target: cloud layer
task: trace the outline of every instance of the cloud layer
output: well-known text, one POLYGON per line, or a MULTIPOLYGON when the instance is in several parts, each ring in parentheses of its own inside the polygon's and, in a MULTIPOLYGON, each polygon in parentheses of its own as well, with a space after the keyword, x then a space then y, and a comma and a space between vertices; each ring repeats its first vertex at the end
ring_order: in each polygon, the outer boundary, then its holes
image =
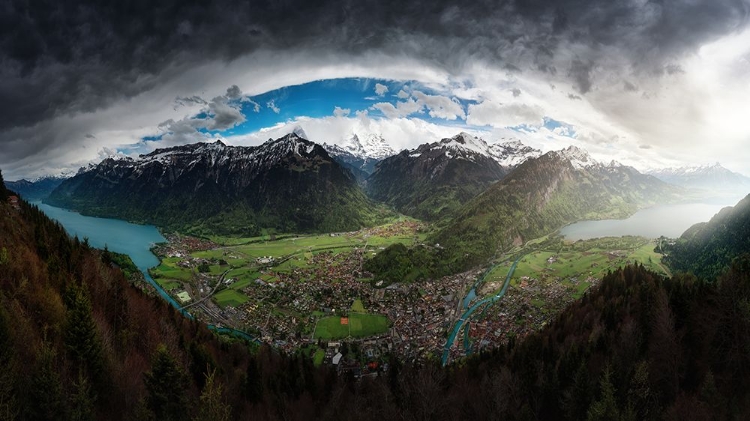
MULTIPOLYGON (((100 148, 136 143, 161 123, 170 121, 217 130, 233 127, 244 118, 235 101, 242 91, 254 94, 294 83, 344 76, 421 79, 428 83, 441 83, 445 92, 477 100, 477 106, 462 110, 448 95, 435 98, 374 87, 374 95, 398 95, 402 102, 376 107, 386 116, 399 119, 420 106, 439 119, 466 118, 495 128, 538 120, 540 115, 571 115, 573 110, 586 111, 565 120, 590 125, 592 140, 652 146, 652 151, 678 141, 672 159, 682 160, 678 147, 695 148, 696 139, 677 140, 688 122, 704 121, 708 132, 732 140, 717 150, 736 148, 746 132, 728 128, 736 124, 734 109, 747 109, 747 56, 741 61, 750 8, 749 0, 629 0, 613 2, 587 0, 477 1, 467 5, 453 1, 323 0, 184 2, 175 0, 158 3, 94 1, 31 2, 11 1, 0 4, 0 165, 18 176, 35 174, 96 157, 100 148), (485 68, 501 77, 482 82, 485 68), (207 115, 203 123, 189 120, 202 110, 207 115), (725 67, 704 66, 710 56, 725 67), (46 165, 48 156, 59 160, 46 165), (726 84, 713 86, 722 77, 726 84), (701 98, 713 104, 709 110, 701 98)), ((274 102, 255 105, 280 112, 274 102)))

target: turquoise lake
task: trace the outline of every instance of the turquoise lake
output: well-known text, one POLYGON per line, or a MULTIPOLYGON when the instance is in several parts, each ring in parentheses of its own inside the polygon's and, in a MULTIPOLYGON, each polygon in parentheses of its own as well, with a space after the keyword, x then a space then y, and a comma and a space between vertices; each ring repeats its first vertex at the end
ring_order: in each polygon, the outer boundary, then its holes
POLYGON ((737 204, 733 201, 729 203, 692 203, 656 206, 638 211, 627 219, 616 219, 578 222, 562 228, 559 233, 566 238, 573 241, 604 237, 616 237, 630 235, 656 238, 663 235, 672 238, 678 237, 686 230, 693 225, 700 222, 706 222, 724 207, 737 204))
POLYGON ((149 250, 154 244, 167 241, 154 226, 133 224, 122 220, 84 216, 79 213, 41 203, 33 203, 49 217, 59 222, 71 236, 78 236, 79 239, 88 238, 90 246, 103 249, 105 245, 112 251, 129 255, 135 264, 148 280, 151 280, 147 269, 159 265, 159 259, 149 250))

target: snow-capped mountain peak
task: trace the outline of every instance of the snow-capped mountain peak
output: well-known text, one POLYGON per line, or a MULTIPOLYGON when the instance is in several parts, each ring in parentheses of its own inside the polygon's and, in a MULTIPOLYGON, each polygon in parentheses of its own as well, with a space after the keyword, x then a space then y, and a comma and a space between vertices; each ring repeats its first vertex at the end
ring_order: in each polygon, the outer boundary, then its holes
POLYGON ((492 144, 490 147, 492 155, 499 164, 506 167, 514 167, 522 163, 531 158, 541 157, 542 151, 523 144, 521 140, 514 140, 492 144))
POLYGON ((323 147, 335 156, 339 156, 345 154, 351 155, 355 158, 362 159, 371 159, 380 160, 393 155, 397 153, 381 135, 377 134, 369 134, 361 137, 356 134, 352 134, 348 139, 340 144, 329 145, 324 142, 323 147))
POLYGON ((475 153, 492 158, 492 154, 487 143, 482 139, 464 132, 462 132, 452 137, 443 139, 439 142, 438 147, 445 149, 451 149, 459 151, 466 151, 475 153))
POLYGON ((296 125, 291 133, 292 134, 294 134, 299 137, 304 139, 309 140, 309 138, 304 130, 300 125, 296 125))
POLYGON ((648 174, 652 175, 666 182, 689 187, 696 187, 705 189, 728 190, 738 189, 744 191, 750 184, 750 178, 723 167, 719 162, 713 164, 697 165, 650 170, 648 174))
POLYGON ((593 159, 588 153, 589 152, 572 145, 567 148, 561 150, 557 153, 564 158, 568 159, 575 169, 581 169, 596 166, 601 166, 601 164, 593 159))

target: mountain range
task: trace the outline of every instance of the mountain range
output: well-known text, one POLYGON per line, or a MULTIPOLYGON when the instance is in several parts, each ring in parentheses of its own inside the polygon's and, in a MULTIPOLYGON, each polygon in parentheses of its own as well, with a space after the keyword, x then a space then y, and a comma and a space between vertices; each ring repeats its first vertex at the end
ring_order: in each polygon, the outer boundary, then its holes
POLYGON ((152 223, 170 229, 180 229, 188 232, 242 235, 256 235, 266 228, 286 232, 331 232, 357 229, 373 223, 375 208, 357 185, 351 173, 342 167, 320 146, 293 133, 254 147, 228 146, 221 142, 192 144, 157 150, 136 159, 127 158, 117 159, 109 158, 65 181, 46 199, 47 203, 94 215, 124 218, 132 221, 152 223))
MULTIPOLYGON (((0 384, 0 403, 7 419, 57 420, 62 419, 363 419, 534 419, 545 420, 618 419, 747 419, 750 414, 750 345, 748 309, 750 298, 750 260, 739 258, 717 281, 703 282, 685 274, 666 279, 635 264, 614 270, 580 299, 567 306, 543 328, 509 340, 505 345, 469 357, 465 363, 443 369, 435 364, 417 365, 390 355, 381 375, 355 382, 352 375, 338 375, 333 366, 315 367, 307 352, 288 354, 260 346, 246 346, 239 338, 218 337, 202 324, 185 318, 161 300, 137 290, 113 261, 119 257, 69 237, 62 227, 22 200, 19 210, 0 200, 0 384)), ((731 210, 731 219, 748 220, 748 203, 731 210)), ((713 232, 718 247, 731 229, 713 232)), ((0 173, 0 199, 7 196, 0 173)), ((708 255, 719 250, 708 246, 702 250, 708 255)))
POLYGON ((647 173, 669 183, 686 187, 732 192, 739 191, 746 194, 750 191, 750 178, 738 173, 728 170, 718 163, 710 165, 692 166, 669 168, 648 171, 647 173))
MULTIPOLYGON (((388 213, 373 202, 382 202, 409 216, 440 222, 430 240, 442 244, 462 257, 457 267, 484 262, 496 252, 579 220, 626 216, 645 206, 676 200, 682 190, 614 161, 606 164, 594 160, 587 152, 575 147, 544 154, 517 141, 493 144, 466 133, 420 146, 380 160, 362 188, 350 168, 346 168, 323 147, 301 137, 305 133, 300 130, 255 147, 232 147, 219 141, 160 149, 137 158, 107 159, 62 182, 45 202, 85 213, 156 224, 167 229, 199 234, 256 235, 267 229, 283 232, 331 232, 357 229, 379 221, 388 213)), ((366 143, 353 136, 347 150, 349 156, 377 158, 392 152, 380 137, 368 137, 366 143)))
POLYGON ((451 138, 446 138, 434 143, 425 143, 412 150, 405 150, 397 155, 386 158, 378 164, 374 172, 367 180, 366 190, 372 199, 390 204, 398 211, 411 216, 427 220, 437 220, 451 215, 459 206, 482 192, 491 184, 501 179, 516 166, 530 158, 539 156, 542 152, 515 142, 489 145, 483 140, 466 133, 461 133, 451 138))
POLYGON ((622 165, 614 161, 608 164, 597 162, 581 149, 572 146, 560 151, 551 151, 539 157, 527 160, 501 180, 456 210, 455 215, 447 225, 431 236, 430 241, 439 244, 451 253, 455 270, 486 262, 498 252, 507 250, 526 241, 551 233, 571 222, 588 219, 623 218, 643 207, 677 200, 681 197, 682 189, 641 173, 634 168, 622 165))
POLYGON ((375 134, 370 134, 360 138, 357 134, 353 134, 347 141, 341 144, 331 144, 323 143, 323 148, 335 159, 341 164, 346 167, 352 169, 357 173, 361 172, 368 176, 373 172, 377 163, 386 158, 394 155, 397 153, 382 136, 375 134))
POLYGON ((27 201, 37 201, 45 199, 67 178, 65 177, 42 177, 42 178, 31 180, 22 179, 17 181, 9 181, 5 183, 7 188, 17 193, 27 201))

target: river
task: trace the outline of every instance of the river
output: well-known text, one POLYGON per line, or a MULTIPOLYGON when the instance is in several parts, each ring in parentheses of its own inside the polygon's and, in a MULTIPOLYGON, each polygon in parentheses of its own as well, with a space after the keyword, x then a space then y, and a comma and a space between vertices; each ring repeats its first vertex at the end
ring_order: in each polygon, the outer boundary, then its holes
POLYGON ((577 222, 563 228, 559 231, 565 238, 573 241, 604 237, 616 237, 628 235, 641 236, 651 238, 656 238, 663 235, 672 238, 678 237, 686 230, 693 225, 700 222, 706 222, 724 207, 734 205, 737 201, 727 202, 721 203, 688 203, 656 206, 638 211, 627 219, 617 219, 577 222))

